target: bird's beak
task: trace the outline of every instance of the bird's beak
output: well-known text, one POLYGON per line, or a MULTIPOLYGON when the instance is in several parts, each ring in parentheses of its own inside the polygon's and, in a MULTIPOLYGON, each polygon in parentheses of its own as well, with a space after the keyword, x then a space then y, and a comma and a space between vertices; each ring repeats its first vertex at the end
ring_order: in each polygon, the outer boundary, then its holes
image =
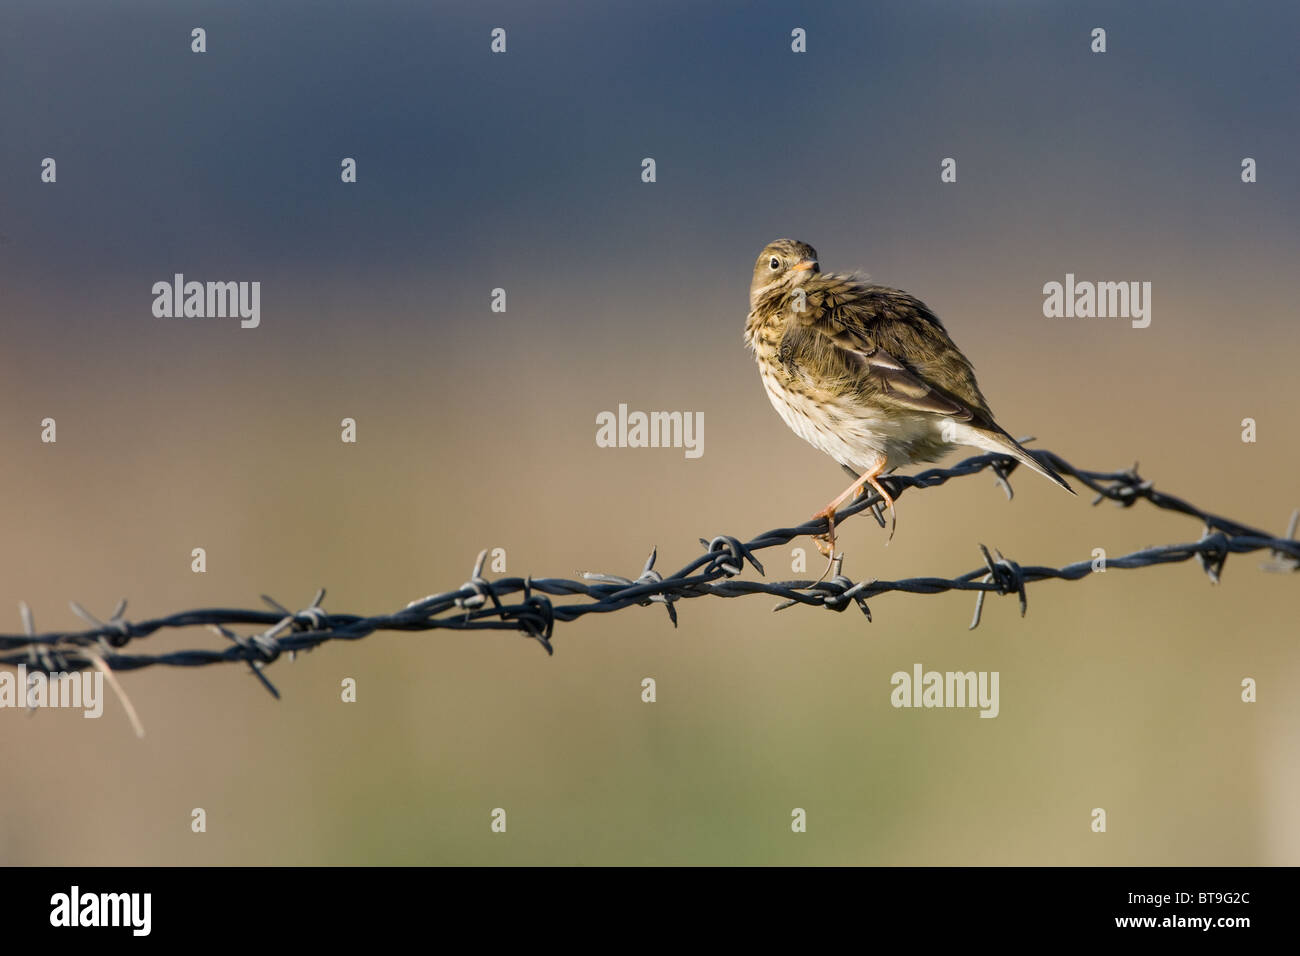
POLYGON ((818 263, 814 260, 804 259, 792 267, 792 271, 805 271, 809 270, 814 271, 818 271, 818 263))

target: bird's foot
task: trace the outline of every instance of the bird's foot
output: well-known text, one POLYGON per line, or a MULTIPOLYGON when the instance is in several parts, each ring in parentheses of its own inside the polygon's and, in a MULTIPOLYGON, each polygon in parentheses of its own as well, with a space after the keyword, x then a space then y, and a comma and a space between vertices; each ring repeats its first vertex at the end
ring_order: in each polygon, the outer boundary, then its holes
POLYGON ((828 530, 826 534, 812 536, 812 540, 821 554, 828 559, 827 567, 813 584, 818 584, 825 580, 835 566, 837 561, 842 559, 837 556, 834 549, 835 543, 834 523, 835 513, 833 508, 827 508, 813 516, 812 520, 823 519, 827 521, 828 530))
POLYGON ((867 494, 867 484, 881 497, 881 501, 872 506, 872 511, 883 529, 885 525, 883 514, 884 507, 888 508, 890 516, 889 533, 887 539, 886 546, 892 541, 896 528, 896 513, 895 502, 882 485, 875 480, 876 476, 872 474, 863 477, 863 486, 858 489, 858 496, 867 494))

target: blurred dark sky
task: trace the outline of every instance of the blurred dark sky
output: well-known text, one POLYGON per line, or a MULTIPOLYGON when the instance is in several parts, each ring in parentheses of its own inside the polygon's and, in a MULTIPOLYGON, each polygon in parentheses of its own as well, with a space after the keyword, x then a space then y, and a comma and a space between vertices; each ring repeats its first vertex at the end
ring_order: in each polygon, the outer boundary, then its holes
POLYGON ((1198 4, 870 3, 582 4, 557 12, 536 4, 326 3, 98 4, 10 1, 0 13, 0 114, 3 118, 0 276, 8 290, 48 284, 102 296, 104 275, 147 283, 178 270, 199 276, 420 276, 431 285, 482 284, 478 276, 597 269, 681 278, 707 268, 743 292, 750 262, 765 241, 790 233, 818 244, 829 266, 887 271, 899 284, 953 268, 980 269, 979 257, 1011 242, 1018 257, 1041 258, 1046 279, 1103 252, 1121 264, 1145 257, 1147 275, 1171 259, 1219 257, 1224 246, 1254 243, 1253 259, 1296 239, 1300 6, 1290 3, 1198 4), (1260 159, 1260 185, 1244 196, 1236 171, 1244 154, 1260 159), (937 188, 939 160, 958 158, 957 189, 937 188), (47 154, 59 160, 57 187, 40 184, 38 163, 47 154), (359 159, 358 186, 338 183, 341 157, 359 159), (191 54, 188 33, 197 24, 208 29, 208 53, 191 54), (489 55, 489 30, 507 28, 509 53, 489 55), (1262 205, 1244 233, 1233 231, 1244 202, 1262 205), (793 26, 809 31, 806 56, 788 50, 793 26), (1093 26, 1108 30, 1109 53, 1088 51, 1093 26), (638 181, 643 156, 658 160, 658 184, 638 181))

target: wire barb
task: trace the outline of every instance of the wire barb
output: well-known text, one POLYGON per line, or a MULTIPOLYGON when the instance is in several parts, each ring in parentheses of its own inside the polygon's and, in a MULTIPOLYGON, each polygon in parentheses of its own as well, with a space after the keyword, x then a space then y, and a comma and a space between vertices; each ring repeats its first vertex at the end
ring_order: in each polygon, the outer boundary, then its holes
MULTIPOLYGON (((578 579, 505 577, 490 582, 483 576, 488 550, 478 553, 468 581, 455 591, 429 595, 391 614, 366 617, 326 612, 321 605, 326 591, 319 589, 307 607, 297 612, 263 594, 268 610, 198 609, 149 620, 127 621, 123 599, 107 620, 100 620, 75 601, 69 606, 90 628, 79 632, 37 632, 30 607, 20 603, 22 633, 0 635, 0 664, 49 673, 97 667, 113 682, 138 728, 138 718, 112 675, 153 665, 188 666, 242 662, 274 697, 280 696, 263 671, 282 655, 311 649, 332 640, 358 640, 378 631, 499 630, 518 632, 552 653, 555 627, 590 614, 612 613, 631 606, 663 605, 675 627, 681 600, 709 596, 732 598, 764 593, 782 599, 774 611, 804 604, 840 613, 855 604, 871 622, 868 600, 885 593, 937 594, 952 591, 976 592, 972 629, 979 625, 987 594, 1016 595, 1022 617, 1027 611, 1027 586, 1043 580, 1080 580, 1093 575, 1091 558, 1061 567, 1024 566, 981 544, 982 566, 954 578, 929 577, 890 581, 871 579, 855 582, 843 574, 842 556, 837 557, 829 580, 764 581, 743 578, 746 563, 762 577, 766 574, 757 554, 819 530, 820 521, 770 530, 746 542, 726 534, 700 540, 703 552, 673 574, 656 570, 657 550, 653 548, 637 578, 583 571, 578 579), (153 653, 126 653, 126 647, 158 633, 205 625, 227 640, 221 648, 192 648, 153 653), (237 634, 233 626, 253 627, 252 634, 237 634)), ((1158 490, 1133 467, 1116 473, 1080 470, 1047 450, 1029 451, 1036 460, 1078 480, 1097 495, 1094 504, 1108 499, 1128 509, 1139 501, 1199 519, 1205 528, 1197 542, 1151 547, 1107 561, 1107 568, 1133 569, 1196 560, 1214 583, 1220 580, 1229 554, 1266 551, 1272 558, 1262 567, 1274 571, 1300 570, 1300 542, 1295 539, 1300 510, 1293 512, 1286 536, 1282 538, 1202 510, 1158 490)), ((890 475, 884 481, 895 498, 912 489, 935 488, 952 479, 989 471, 1010 499, 1009 477, 1018 462, 1002 455, 988 454, 967 459, 948 469, 930 469, 914 475, 890 475)), ((876 511, 883 501, 872 491, 836 514, 836 525, 865 510, 876 511)))

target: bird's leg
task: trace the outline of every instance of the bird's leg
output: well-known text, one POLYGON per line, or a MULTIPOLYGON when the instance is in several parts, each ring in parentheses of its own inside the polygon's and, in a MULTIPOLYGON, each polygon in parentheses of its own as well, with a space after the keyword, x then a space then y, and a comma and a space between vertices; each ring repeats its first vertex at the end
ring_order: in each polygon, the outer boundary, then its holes
POLYGON ((826 507, 812 516, 813 521, 822 517, 827 521, 828 531, 825 536, 814 536, 814 540, 817 544, 820 552, 825 556, 833 556, 835 540, 834 523, 836 509, 853 494, 859 490, 865 479, 859 479, 844 492, 831 501, 826 507), (822 545, 823 541, 828 545, 825 549, 822 545))
POLYGON ((819 583, 827 577, 835 566, 836 556, 834 548, 835 542, 835 513, 838 506, 855 494, 859 493, 867 477, 860 477, 847 489, 828 504, 825 508, 814 515, 813 519, 823 518, 827 521, 828 531, 826 535, 813 536, 813 540, 820 553, 828 559, 828 566, 814 583, 819 583))
MULTIPOLYGON (((886 527, 886 523, 884 515, 886 506, 883 500, 881 500, 872 505, 871 511, 878 524, 882 529, 886 527)), ((852 478, 856 480, 860 477, 859 473, 846 465, 842 465, 843 470, 852 478)))
POLYGON ((859 494, 866 492, 860 482, 866 482, 879 494, 884 504, 888 506, 890 513, 890 530, 886 545, 892 540, 896 527, 896 512, 894 500, 876 479, 885 469, 885 463, 886 459, 882 457, 875 466, 863 475, 858 486, 859 494))
POLYGON ((823 509, 814 515, 813 519, 823 518, 827 520, 828 532, 823 536, 814 536, 814 541, 822 554, 834 561, 834 546, 835 542, 834 525, 835 511, 844 501, 854 496, 863 494, 868 483, 880 495, 883 502, 890 508, 891 524, 889 539, 891 542, 896 526, 896 514, 893 499, 876 479, 885 470, 886 460, 883 456, 872 467, 859 477, 842 493, 834 499, 823 509))

